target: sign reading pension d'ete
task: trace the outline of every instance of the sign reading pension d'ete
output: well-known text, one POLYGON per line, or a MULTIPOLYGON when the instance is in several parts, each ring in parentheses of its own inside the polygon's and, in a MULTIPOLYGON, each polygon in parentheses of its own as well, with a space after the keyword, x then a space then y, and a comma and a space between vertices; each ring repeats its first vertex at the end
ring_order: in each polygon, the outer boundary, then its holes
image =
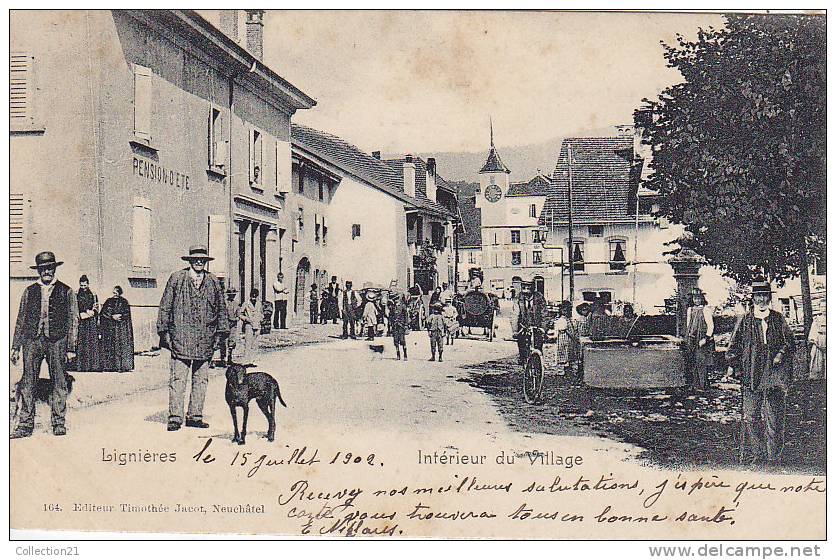
POLYGON ((134 156, 132 164, 133 174, 151 181, 155 181, 162 184, 169 184, 178 188, 189 190, 189 175, 184 174, 167 168, 157 163, 141 158, 134 156))

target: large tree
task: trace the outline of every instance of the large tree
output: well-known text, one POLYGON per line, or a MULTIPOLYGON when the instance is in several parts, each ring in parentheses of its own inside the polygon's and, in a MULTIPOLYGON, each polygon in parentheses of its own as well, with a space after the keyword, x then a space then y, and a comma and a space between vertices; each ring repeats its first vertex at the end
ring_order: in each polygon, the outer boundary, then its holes
POLYGON ((637 122, 645 124, 645 142, 652 146, 653 169, 648 186, 661 194, 660 214, 684 226, 694 235, 694 248, 731 278, 746 282, 761 274, 780 284, 790 277, 801 276, 806 332, 812 319, 808 268, 811 257, 824 256, 826 196, 825 169, 826 125, 826 62, 825 17, 815 16, 773 15, 728 15, 723 29, 700 30, 694 42, 677 35, 677 45, 662 44, 668 65, 679 70, 685 80, 668 88, 637 112, 637 122))

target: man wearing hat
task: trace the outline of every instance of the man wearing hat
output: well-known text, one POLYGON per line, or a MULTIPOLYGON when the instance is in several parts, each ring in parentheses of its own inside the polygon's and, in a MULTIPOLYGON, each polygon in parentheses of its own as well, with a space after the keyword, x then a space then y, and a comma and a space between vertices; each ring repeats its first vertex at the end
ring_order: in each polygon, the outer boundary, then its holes
POLYGON ((686 363, 690 370, 686 376, 694 390, 701 392, 708 390, 709 386, 708 372, 713 367, 715 347, 713 337, 714 331, 713 308, 708 305, 703 292, 696 286, 691 292, 691 306, 687 309, 685 335, 687 356, 686 363))
POLYGON ((793 334, 783 316, 770 308, 772 294, 769 283, 761 281, 752 284, 753 307, 737 319, 726 354, 730 375, 736 369, 741 376, 745 431, 756 461, 779 462, 783 447, 787 390, 791 380, 795 345, 793 334))
POLYGON ((353 285, 352 281, 345 281, 345 289, 342 293, 342 334, 341 338, 345 339, 349 337, 349 333, 352 339, 356 339, 356 323, 358 316, 357 309, 360 304, 360 297, 357 291, 353 289, 353 285))
POLYGON ((46 359, 53 386, 50 400, 53 435, 60 436, 67 434, 65 422, 67 390, 66 367, 68 355, 74 353, 76 348, 79 316, 76 295, 70 287, 56 279, 56 270, 63 262, 57 261, 53 252, 45 251, 35 256, 35 266, 30 267, 38 272, 39 280, 27 287, 22 296, 12 343, 11 362, 16 365, 23 348, 23 374, 20 382, 21 404, 19 425, 10 437, 14 439, 32 436, 35 412, 34 390, 42 362, 46 359))
POLYGON ((174 272, 168 280, 160 303, 157 326, 161 347, 170 348, 169 412, 168 431, 179 430, 182 424, 186 381, 191 373, 191 390, 189 406, 185 421, 188 427, 209 428, 208 424, 203 421, 203 408, 208 380, 208 369, 217 337, 229 333, 229 322, 221 284, 217 277, 206 270, 206 264, 213 259, 209 256, 207 247, 201 244, 190 247, 188 254, 181 258, 190 264, 187 268, 174 272))
MULTIPOLYGON (((534 283, 529 281, 523 281, 521 285, 519 300, 519 307, 517 341, 519 354, 518 360, 521 365, 525 364, 531 351, 529 335, 525 331, 530 328, 545 328, 544 321, 546 314, 547 302, 542 294, 533 291, 534 283)), ((535 329, 534 334, 535 347, 542 352, 544 341, 544 332, 535 329)))

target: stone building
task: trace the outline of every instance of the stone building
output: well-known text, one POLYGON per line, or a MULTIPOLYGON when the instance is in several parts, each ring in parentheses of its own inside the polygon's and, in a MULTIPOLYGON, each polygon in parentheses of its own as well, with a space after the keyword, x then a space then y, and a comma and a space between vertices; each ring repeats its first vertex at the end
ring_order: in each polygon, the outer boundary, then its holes
POLYGON ((74 286, 80 274, 87 274, 102 299, 119 283, 132 306, 137 350, 155 344, 154 323, 161 292, 170 273, 185 265, 180 258, 193 243, 207 243, 214 258, 211 270, 244 293, 256 288, 264 291, 292 237, 286 195, 291 190, 290 119, 296 110, 311 108, 315 101, 260 62, 263 11, 253 10, 246 15, 247 49, 190 10, 80 10, 72 11, 12 11, 10 25, 11 117, 10 140, 11 162, 11 297, 14 302, 34 274, 29 268, 37 251, 54 250, 66 264, 59 269, 60 278, 74 286))

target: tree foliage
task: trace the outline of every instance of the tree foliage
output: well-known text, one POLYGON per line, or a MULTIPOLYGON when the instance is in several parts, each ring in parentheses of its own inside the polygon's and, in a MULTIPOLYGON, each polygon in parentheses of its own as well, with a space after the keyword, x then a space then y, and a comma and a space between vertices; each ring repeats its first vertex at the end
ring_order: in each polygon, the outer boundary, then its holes
POLYGON ((679 70, 685 80, 668 88, 637 112, 637 122, 645 124, 644 139, 652 148, 653 170, 646 186, 660 192, 660 214, 684 226, 694 235, 694 249, 729 276, 745 283, 761 273, 778 282, 799 274, 811 255, 823 254, 826 200, 825 166, 826 128, 826 49, 824 17, 812 16, 729 15, 723 29, 700 30, 694 42, 677 35, 677 45, 663 45, 668 65, 679 70))

